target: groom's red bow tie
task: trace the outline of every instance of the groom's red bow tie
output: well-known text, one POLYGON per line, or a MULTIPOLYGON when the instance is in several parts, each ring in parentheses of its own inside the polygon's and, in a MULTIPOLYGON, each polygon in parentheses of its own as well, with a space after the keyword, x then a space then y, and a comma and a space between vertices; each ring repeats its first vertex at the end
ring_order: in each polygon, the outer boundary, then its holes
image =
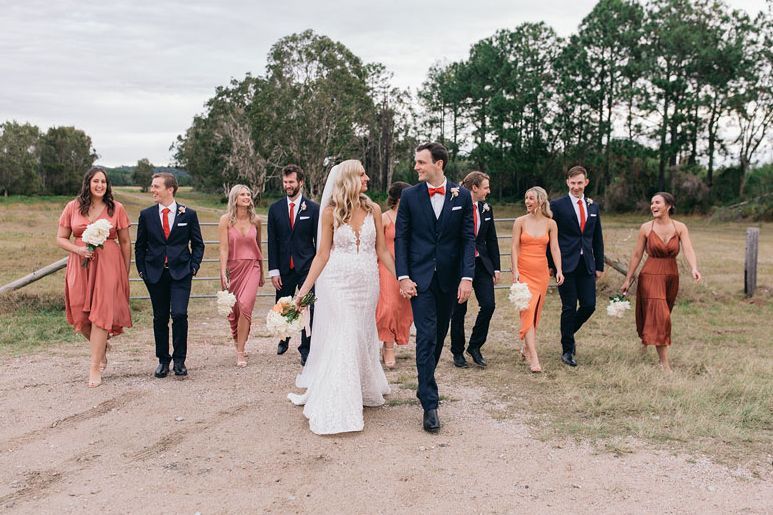
POLYGON ((441 186, 436 188, 428 187, 429 196, 431 197, 435 195, 436 194, 445 195, 445 186, 441 186))

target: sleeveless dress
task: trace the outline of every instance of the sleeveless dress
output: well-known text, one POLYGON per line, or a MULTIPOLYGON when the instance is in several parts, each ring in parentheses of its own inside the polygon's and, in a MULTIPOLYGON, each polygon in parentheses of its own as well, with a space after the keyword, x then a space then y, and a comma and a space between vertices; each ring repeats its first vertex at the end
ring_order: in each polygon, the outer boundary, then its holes
POLYGON ((228 228, 228 256, 227 267, 230 284, 229 290, 236 296, 237 301, 228 317, 231 328, 232 337, 236 339, 239 316, 246 318, 251 326, 252 314, 262 272, 262 256, 256 240, 257 234, 257 227, 251 224, 245 236, 235 225, 228 228))
POLYGON ((380 363, 380 343, 375 321, 375 314, 379 291, 377 256, 375 250, 376 232, 372 215, 368 213, 363 222, 359 237, 349 224, 344 224, 334 230, 333 241, 329 259, 316 284, 317 298, 312 333, 314 340, 305 368, 295 381, 298 387, 307 389, 304 394, 289 394, 288 398, 296 405, 304 405, 303 413, 308 418, 311 431, 317 434, 331 434, 363 430, 363 406, 379 406, 384 404, 384 395, 391 391, 380 363))
MULTIPOLYGON (((399 290, 399 284, 395 276, 379 261, 379 273, 380 293, 376 313, 376 322, 380 340, 386 342, 394 342, 401 345, 407 344, 410 333, 410 327, 413 321, 413 315, 410 300, 401 296, 399 290)), ((387 247, 394 258, 395 225, 393 221, 384 225, 384 233, 387 247)))
POLYGON ((520 312, 520 324, 519 337, 523 340, 530 328, 535 327, 535 332, 540 320, 550 278, 546 253, 547 246, 549 242, 549 236, 547 232, 539 237, 532 236, 525 229, 521 231, 518 258, 518 269, 520 276, 520 282, 526 283, 532 296, 528 308, 520 312))
MULTIPOLYGON (((65 276, 65 308, 67 321, 77 331, 91 324, 106 330, 111 335, 121 334, 124 329, 132 326, 129 304, 129 292, 128 271, 117 238, 117 230, 129 228, 130 222, 127 214, 121 203, 115 202, 113 215, 109 216, 107 206, 95 220, 106 219, 112 226, 109 236, 102 248, 96 249, 87 267, 82 267, 82 256, 69 252, 65 276)), ((73 200, 66 205, 59 219, 59 226, 69 228, 77 246, 86 246, 81 237, 90 222, 87 216, 80 214, 78 200, 73 200)))
POLYGON ((656 234, 653 227, 648 234, 645 247, 648 257, 639 275, 636 296, 636 320, 637 330, 643 345, 671 345, 671 314, 679 288, 679 277, 676 259, 680 249, 680 241, 677 233, 666 243, 656 234))

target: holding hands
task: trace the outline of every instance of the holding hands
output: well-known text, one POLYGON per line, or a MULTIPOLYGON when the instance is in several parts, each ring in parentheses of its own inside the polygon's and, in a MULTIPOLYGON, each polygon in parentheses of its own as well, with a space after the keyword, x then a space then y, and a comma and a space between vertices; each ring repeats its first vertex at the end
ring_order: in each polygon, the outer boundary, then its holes
POLYGON ((417 296, 417 290, 415 282, 408 278, 404 278, 399 281, 400 291, 401 296, 407 298, 411 298, 417 296))

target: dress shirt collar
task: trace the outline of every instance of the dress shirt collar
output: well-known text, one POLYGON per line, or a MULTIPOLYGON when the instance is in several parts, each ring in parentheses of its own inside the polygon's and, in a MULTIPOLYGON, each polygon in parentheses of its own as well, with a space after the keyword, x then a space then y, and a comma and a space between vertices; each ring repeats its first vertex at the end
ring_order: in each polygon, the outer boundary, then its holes
POLYGON ((176 214, 177 203, 174 199, 173 201, 170 205, 166 206, 160 203, 158 204, 159 214, 163 214, 163 209, 165 208, 169 208, 171 214, 176 214))

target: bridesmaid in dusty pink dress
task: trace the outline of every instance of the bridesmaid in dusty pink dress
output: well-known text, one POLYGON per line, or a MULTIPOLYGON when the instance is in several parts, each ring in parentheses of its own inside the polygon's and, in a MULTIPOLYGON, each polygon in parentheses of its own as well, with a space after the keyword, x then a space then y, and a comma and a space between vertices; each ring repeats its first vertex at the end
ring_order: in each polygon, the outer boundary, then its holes
MULTIPOLYGON (((399 286, 395 276, 379 261, 379 272, 380 284, 379 299, 376 312, 376 320, 379 337, 383 343, 382 354, 385 366, 390 369, 394 368, 396 364, 394 344, 402 345, 407 344, 413 319, 410 300, 400 295, 399 286)), ((382 223, 386 243, 390 252, 394 258, 395 222, 401 192, 410 185, 404 182, 395 182, 389 187, 387 202, 389 209, 382 214, 382 223)))
POLYGON ((128 275, 130 263, 131 244, 129 233, 130 222, 124 207, 118 202, 113 200, 111 188, 106 171, 100 167, 93 167, 85 174, 80 193, 77 198, 68 203, 61 214, 57 235, 57 245, 69 252, 65 281, 65 304, 67 321, 90 342, 91 356, 88 387, 96 387, 102 384, 102 374, 107 364, 106 353, 108 337, 122 333, 124 328, 132 326, 129 304, 129 288, 128 275), (89 224, 100 219, 106 219, 112 226, 108 239, 101 248, 90 251, 80 238, 89 224))
POLYGON ((261 238, 261 223, 254 209, 251 190, 243 185, 235 185, 229 192, 227 212, 219 220, 219 247, 221 286, 236 295, 237 301, 228 318, 235 343, 238 367, 247 367, 245 347, 250 331, 253 310, 258 288, 263 286, 264 282, 260 244, 261 238))

